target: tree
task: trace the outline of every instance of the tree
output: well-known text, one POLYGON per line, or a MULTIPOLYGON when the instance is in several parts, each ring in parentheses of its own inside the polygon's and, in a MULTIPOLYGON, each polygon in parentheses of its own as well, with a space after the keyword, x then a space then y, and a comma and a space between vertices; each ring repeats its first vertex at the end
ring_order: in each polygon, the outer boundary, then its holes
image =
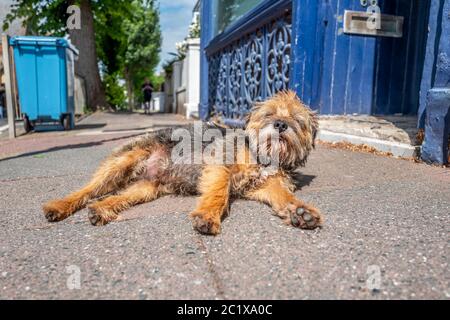
POLYGON ((159 23, 159 13, 155 6, 155 0, 16 0, 11 13, 6 18, 3 28, 6 29, 11 21, 18 18, 23 19, 29 34, 63 36, 68 32, 73 44, 80 50, 80 55, 76 65, 76 73, 85 79, 88 104, 94 110, 99 106, 106 106, 108 101, 115 105, 122 98, 119 93, 121 86, 120 79, 125 78, 127 84, 128 98, 130 108, 134 105, 135 93, 145 77, 152 77, 155 68, 159 60, 159 53, 161 42, 161 33, 159 23), (68 29, 67 24, 68 17, 67 8, 72 5, 76 5, 80 8, 81 16, 81 29, 68 29), (105 97, 105 86, 108 93, 105 97), (104 88, 100 72, 103 78, 104 88))
POLYGON ((161 44, 161 34, 159 22, 159 12, 157 11, 153 0, 136 0, 132 2, 135 9, 132 18, 125 21, 124 28, 127 38, 124 57, 124 75, 127 85, 128 98, 130 111, 132 110, 135 103, 136 97, 135 92, 138 90, 140 96, 140 88, 145 78, 152 78, 155 68, 159 62, 159 56, 161 44))
POLYGON ((96 12, 96 41, 99 58, 102 63, 102 72, 108 74, 113 74, 118 72, 122 73, 124 56, 127 43, 127 36, 124 29, 124 21, 129 19, 133 14, 133 6, 131 2, 127 2, 126 4, 119 7, 116 6, 115 10, 108 10, 108 8, 103 8, 96 12))
MULTIPOLYGON (((159 61, 159 55, 161 43, 161 34, 159 22, 159 13, 155 6, 155 1, 145 0, 135 0, 129 2, 127 7, 117 8, 113 11, 101 10, 95 15, 98 22, 97 33, 97 49, 102 65, 103 74, 110 75, 116 74, 116 82, 120 81, 119 75, 125 80, 127 89, 129 110, 131 110, 141 95, 140 87, 145 78, 156 79, 153 74, 156 67, 159 61)), ((107 93, 108 101, 112 99, 112 94, 108 89, 117 87, 118 83, 113 87, 111 82, 107 89, 107 93)))
MULTIPOLYGON (((101 80, 98 67, 98 59, 96 49, 94 19, 93 8, 90 0, 80 0, 79 3, 81 11, 81 17, 82 21, 80 29, 73 29, 69 30, 70 37, 72 42, 79 50, 79 56, 78 61, 75 65, 75 72, 79 75, 84 78, 86 84, 87 102, 90 107, 94 110, 98 107, 105 107, 107 104, 104 89, 101 80)), ((74 0, 68 1, 74 3, 74 0)))
POLYGON ((97 12, 104 10, 114 11, 130 4, 128 0, 55 0, 51 1, 39 0, 15 0, 10 14, 7 15, 3 28, 4 30, 8 28, 8 24, 17 19, 23 20, 29 34, 36 35, 44 35, 63 36, 68 33, 72 42, 80 51, 80 55, 75 67, 75 72, 79 75, 84 78, 86 85, 87 101, 90 108, 95 110, 98 106, 102 107, 107 105, 104 90, 99 72, 95 30, 98 25, 95 17, 97 12), (66 23, 69 17, 67 10, 70 5, 75 5, 79 6, 81 15, 81 28, 69 30, 66 23))

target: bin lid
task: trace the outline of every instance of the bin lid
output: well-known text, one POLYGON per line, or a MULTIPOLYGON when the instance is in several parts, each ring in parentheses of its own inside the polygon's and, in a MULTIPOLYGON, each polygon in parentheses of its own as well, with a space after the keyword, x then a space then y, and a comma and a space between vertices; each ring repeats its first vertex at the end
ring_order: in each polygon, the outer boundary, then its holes
POLYGON ((13 46, 27 45, 46 46, 55 46, 64 47, 69 49, 75 53, 77 56, 79 53, 78 49, 72 45, 69 39, 57 37, 32 36, 15 36, 10 39, 10 45, 13 46))

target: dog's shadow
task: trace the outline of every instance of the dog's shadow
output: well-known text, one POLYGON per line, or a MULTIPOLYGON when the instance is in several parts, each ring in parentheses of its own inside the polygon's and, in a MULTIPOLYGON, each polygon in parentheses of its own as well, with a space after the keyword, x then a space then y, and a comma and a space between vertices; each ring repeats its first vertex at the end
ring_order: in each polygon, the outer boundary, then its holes
POLYGON ((301 190, 305 187, 309 186, 316 177, 315 175, 305 175, 298 171, 296 171, 292 176, 292 180, 295 186, 297 191, 301 190))

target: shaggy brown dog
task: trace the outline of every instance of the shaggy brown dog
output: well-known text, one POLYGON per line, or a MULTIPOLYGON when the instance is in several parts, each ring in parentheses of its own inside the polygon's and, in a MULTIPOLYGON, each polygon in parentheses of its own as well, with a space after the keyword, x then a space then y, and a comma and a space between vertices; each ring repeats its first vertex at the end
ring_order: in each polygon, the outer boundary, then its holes
MULTIPOLYGON (((321 226, 323 219, 318 210, 295 197, 292 179, 295 170, 304 165, 313 146, 318 124, 315 114, 297 98, 294 92, 288 91, 279 93, 265 102, 257 104, 248 116, 246 128, 243 132, 245 143, 240 147, 235 147, 225 151, 225 157, 232 153, 233 163, 217 161, 217 149, 209 154, 215 161, 207 161, 203 157, 200 163, 186 163, 179 160, 179 141, 174 138, 181 129, 166 129, 151 133, 116 150, 100 167, 86 186, 62 199, 48 202, 43 208, 47 219, 51 221, 61 221, 84 207, 93 199, 105 197, 89 205, 89 219, 93 225, 103 225, 116 219, 120 212, 134 205, 154 200, 161 196, 169 194, 188 195, 201 194, 196 208, 191 214, 194 228, 204 234, 219 234, 222 219, 227 212, 232 199, 237 197, 260 201, 269 204, 276 214, 286 222, 300 228, 311 229, 321 226), (260 157, 261 150, 265 151, 266 157, 260 157)), ((189 133, 192 140, 202 141, 200 150, 204 153, 207 147, 202 139, 190 126, 183 131, 189 133)), ((241 135, 227 131, 224 141, 233 135, 233 141, 241 135)))

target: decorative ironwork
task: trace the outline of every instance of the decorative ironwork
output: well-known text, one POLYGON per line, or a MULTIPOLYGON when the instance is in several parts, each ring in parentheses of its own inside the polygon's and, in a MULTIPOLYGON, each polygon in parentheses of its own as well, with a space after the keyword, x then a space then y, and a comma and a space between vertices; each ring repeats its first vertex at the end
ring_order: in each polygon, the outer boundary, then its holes
POLYGON ((291 46, 291 16, 289 13, 277 19, 269 22, 260 28, 247 34, 208 57, 209 63, 209 101, 212 112, 228 119, 242 119, 256 101, 261 101, 277 92, 288 88, 289 82, 289 77, 291 46))
POLYGON ((228 116, 232 118, 239 118, 243 106, 242 89, 242 78, 243 50, 241 46, 237 45, 232 48, 229 57, 231 62, 229 67, 228 84, 228 95, 229 93, 228 100, 229 112, 228 116))
POLYGON ((291 25, 283 23, 283 20, 278 20, 269 26, 269 31, 267 34, 268 47, 267 58, 268 65, 267 69, 267 79, 266 83, 267 87, 267 95, 270 96, 277 92, 288 88, 289 80, 290 52, 291 54, 291 25))
POLYGON ((216 97, 215 102, 218 109, 222 111, 226 115, 228 112, 227 107, 228 87, 227 82, 228 74, 227 76, 229 65, 229 56, 228 52, 224 52, 223 54, 218 57, 219 62, 218 67, 219 65, 217 82, 216 97))
POLYGON ((218 113, 223 114, 225 113, 221 110, 217 110, 216 100, 217 94, 216 90, 217 90, 218 71, 217 73, 216 70, 218 70, 218 65, 219 61, 217 55, 216 55, 209 58, 209 65, 208 76, 209 86, 208 99, 208 103, 210 106, 214 106, 215 112, 220 112, 218 113))
POLYGON ((248 37, 245 46, 245 57, 244 70, 245 74, 243 86, 244 92, 244 96, 246 103, 246 109, 250 108, 255 102, 262 100, 264 96, 262 82, 263 84, 263 70, 265 66, 264 60, 264 35, 263 30, 257 30, 256 32, 248 37))

